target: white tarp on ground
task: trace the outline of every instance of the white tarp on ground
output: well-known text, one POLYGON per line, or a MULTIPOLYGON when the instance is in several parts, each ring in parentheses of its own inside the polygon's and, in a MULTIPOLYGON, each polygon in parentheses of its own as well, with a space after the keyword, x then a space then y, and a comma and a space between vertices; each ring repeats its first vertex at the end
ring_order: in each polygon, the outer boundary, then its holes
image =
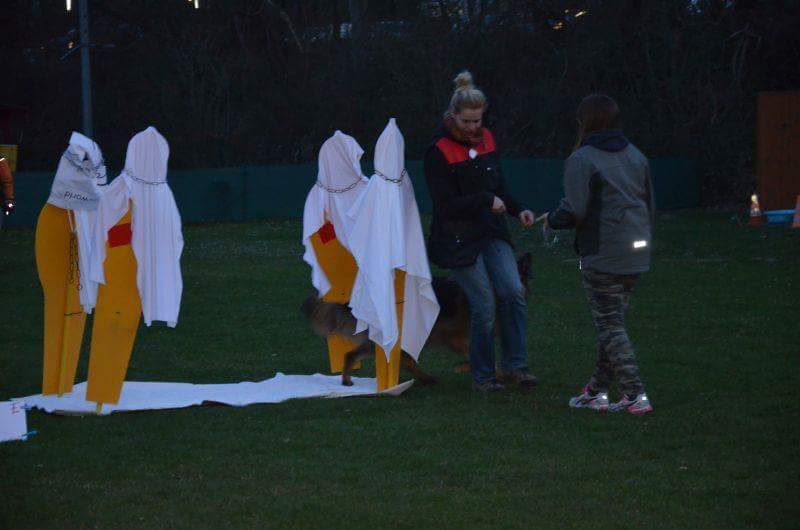
MULTIPOLYGON (((103 404, 102 414, 109 414, 113 412, 181 408, 199 405, 203 403, 219 403, 234 406, 244 406, 259 403, 277 403, 291 399, 316 397, 323 398, 376 395, 399 395, 413 384, 412 380, 381 392, 376 392, 376 379, 352 377, 354 386, 348 387, 341 385, 341 376, 313 375, 287 375, 279 373, 273 378, 258 382, 245 382, 230 384, 204 384, 153 382, 125 382, 122 391, 120 401, 117 405, 103 404)), ((59 397, 55 395, 38 395, 22 398, 15 398, 14 401, 24 402, 29 408, 38 408, 50 413, 73 415, 96 414, 96 403, 85 400, 86 386, 84 382, 74 386, 72 392, 59 397)))
POLYGON ((9 401, 4 401, 0 403, 0 442, 16 440, 24 440, 27 433, 27 426, 25 409, 22 404, 9 401))

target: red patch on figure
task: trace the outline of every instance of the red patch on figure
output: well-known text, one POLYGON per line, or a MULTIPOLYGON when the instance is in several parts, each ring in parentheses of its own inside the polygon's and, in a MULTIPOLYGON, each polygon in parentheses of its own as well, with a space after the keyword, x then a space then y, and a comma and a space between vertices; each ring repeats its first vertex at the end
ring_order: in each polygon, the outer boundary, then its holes
POLYGON ((334 227, 330 222, 326 222, 319 230, 320 239, 323 244, 326 244, 335 239, 336 239, 336 235, 334 227))
POLYGON ((112 227, 108 232, 108 240, 110 248, 128 245, 131 243, 132 235, 131 226, 130 222, 112 227))

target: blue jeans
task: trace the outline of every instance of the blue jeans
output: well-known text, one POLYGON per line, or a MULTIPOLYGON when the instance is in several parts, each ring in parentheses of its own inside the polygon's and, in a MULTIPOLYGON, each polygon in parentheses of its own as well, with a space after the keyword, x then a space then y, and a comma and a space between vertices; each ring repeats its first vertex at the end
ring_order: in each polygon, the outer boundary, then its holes
POLYGON ((485 248, 472 266, 453 269, 451 273, 466 295, 470 308, 470 358, 472 377, 475 382, 482 383, 495 377, 494 336, 495 314, 499 316, 499 329, 503 353, 500 367, 505 371, 527 370, 527 353, 525 348, 526 326, 526 302, 524 288, 520 279, 516 261, 511 247, 506 241, 494 239, 485 248))

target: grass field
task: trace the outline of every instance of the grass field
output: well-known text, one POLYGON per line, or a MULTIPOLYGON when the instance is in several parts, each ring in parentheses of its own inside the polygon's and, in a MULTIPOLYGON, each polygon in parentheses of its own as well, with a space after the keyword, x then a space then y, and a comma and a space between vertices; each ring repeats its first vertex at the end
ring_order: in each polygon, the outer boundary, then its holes
MULTIPOLYGON (((422 353, 422 367, 441 378, 435 387, 414 386, 402 397, 291 401, 283 404, 233 408, 220 406, 78 418, 29 412, 29 426, 40 432, 28 441, 0 444, 0 528, 796 528, 800 522, 800 277, 800 231, 745 228, 724 215, 685 213, 659 216, 653 271, 639 284, 627 324, 656 413, 643 418, 568 410, 567 400, 589 377, 594 361, 594 335, 569 241, 546 249, 538 232, 514 231, 519 250, 534 253, 535 274, 529 306, 528 346, 541 386, 532 396, 512 391, 490 396, 472 394, 467 375, 451 373, 455 358, 433 350, 422 353)), ((186 249, 182 263, 185 285, 180 325, 173 331, 160 326, 140 329, 127 379, 207 383, 265 379, 276 373, 313 373, 326 369, 324 342, 310 333, 297 308, 311 289, 308 270, 301 260, 299 221, 186 226, 186 249)), ((42 299, 34 264, 32 230, 0 231, 0 400, 40 392, 42 299)), ((78 379, 85 379, 88 352, 84 352, 78 379)))

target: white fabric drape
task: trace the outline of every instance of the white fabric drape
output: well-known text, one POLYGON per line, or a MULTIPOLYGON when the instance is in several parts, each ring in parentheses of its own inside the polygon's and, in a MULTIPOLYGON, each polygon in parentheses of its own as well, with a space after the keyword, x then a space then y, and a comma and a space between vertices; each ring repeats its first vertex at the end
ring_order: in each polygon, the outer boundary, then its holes
POLYGON ((79 300, 85 313, 91 314, 96 305, 98 288, 98 283, 92 280, 90 276, 91 258, 94 247, 93 240, 95 236, 94 227, 96 220, 97 212, 88 210, 74 210, 77 235, 78 247, 79 269, 79 277, 81 284, 81 288, 79 291, 79 300))
POLYGON ((180 216, 172 192, 167 183, 167 164, 169 156, 169 147, 165 138, 152 126, 132 137, 128 145, 125 168, 118 178, 110 184, 98 209, 98 221, 95 225, 96 236, 91 269, 92 280, 105 284, 103 265, 108 231, 121 219, 128 209, 129 199, 132 203, 132 247, 137 263, 137 285, 141 299, 144 322, 149 327, 153 321, 165 321, 169 327, 175 327, 177 323, 183 286, 180 263, 184 243, 182 233, 180 216))
MULTIPOLYGON (((99 414, 104 415, 116 412, 182 408, 208 403, 225 404, 239 407, 257 403, 278 403, 289 399, 308 398, 338 398, 379 394, 384 395, 398 396, 413 385, 414 379, 382 391, 377 391, 375 378, 353 377, 354 386, 347 387, 341 384, 341 377, 320 374, 308 375, 286 375, 278 372, 274 377, 262 381, 221 384, 202 384, 159 382, 145 382, 125 381, 118 404, 103 404, 99 414)), ((23 405, 52 413, 70 415, 97 415, 96 402, 86 401, 87 382, 74 384, 72 391, 61 396, 53 395, 36 395, 14 399, 11 403, 24 412, 23 405)), ((0 409, 0 422, 2 422, 2 409, 0 409)), ((4 432, 0 424, 0 437, 4 432)))
POLYGON ((80 133, 73 132, 70 138, 68 146, 61 157, 51 189, 50 195, 47 202, 62 209, 73 210, 96 210, 103 191, 98 187, 106 184, 106 171, 101 150, 95 142, 80 133))
POLYGON ((106 172, 101 149, 93 140, 77 132, 72 132, 68 146, 60 160, 47 202, 62 209, 71 210, 74 217, 74 224, 70 217, 70 227, 77 233, 79 281, 81 286, 78 297, 85 313, 91 313, 96 305, 97 293, 97 283, 90 279, 90 267, 94 233, 93 226, 95 222, 97 209, 102 197, 102 188, 106 183, 106 172))
POLYGON ((364 194, 349 212, 353 225, 348 237, 351 251, 359 267, 350 303, 353 314, 358 320, 357 333, 368 329, 370 339, 381 346, 388 355, 397 342, 399 336, 394 285, 395 268, 406 271, 401 348, 416 359, 427 339, 438 315, 439 307, 431 284, 432 280, 419 215, 412 184, 404 166, 404 139, 393 117, 378 139, 375 150, 375 175, 371 178, 364 194))
POLYGON ((353 223, 346 213, 364 192, 369 181, 361 172, 360 159, 364 152, 355 139, 337 130, 334 135, 323 143, 319 153, 317 182, 310 191, 305 202, 303 218, 303 243, 306 248, 302 259, 312 267, 312 283, 322 298, 332 286, 317 260, 310 237, 325 224, 326 220, 331 222, 340 243, 349 250, 349 233, 353 223))

